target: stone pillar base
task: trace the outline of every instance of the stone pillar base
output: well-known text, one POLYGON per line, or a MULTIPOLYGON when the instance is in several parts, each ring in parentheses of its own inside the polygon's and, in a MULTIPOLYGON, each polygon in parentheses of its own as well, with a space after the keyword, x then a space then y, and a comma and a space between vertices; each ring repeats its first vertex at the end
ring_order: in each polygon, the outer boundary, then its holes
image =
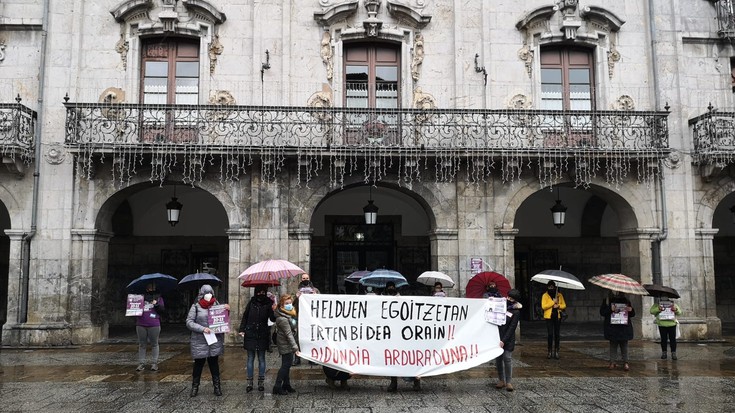
POLYGON ((73 344, 71 331, 71 326, 66 323, 54 323, 34 324, 27 323, 23 324, 7 324, 3 326, 2 335, 2 345, 21 347, 19 346, 38 347, 67 346, 73 344))
POLYGON ((71 331, 72 343, 75 344, 93 344, 101 341, 108 337, 109 331, 109 326, 106 322, 103 326, 91 325, 74 326, 71 331))
POLYGON ((681 333, 681 340, 693 341, 714 340, 722 340, 721 320, 716 317, 709 317, 704 319, 698 318, 679 318, 681 333))

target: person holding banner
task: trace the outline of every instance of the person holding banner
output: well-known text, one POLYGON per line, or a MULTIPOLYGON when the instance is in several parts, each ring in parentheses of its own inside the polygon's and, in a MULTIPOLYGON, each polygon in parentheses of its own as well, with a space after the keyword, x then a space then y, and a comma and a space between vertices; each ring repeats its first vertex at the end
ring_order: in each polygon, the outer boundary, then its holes
MULTIPOLYGON (((400 296, 397 290, 395 283, 391 281, 388 281, 381 295, 392 296, 400 296)), ((387 390, 389 392, 397 392, 397 376, 393 376, 389 379, 391 380, 387 390)), ((409 379, 413 381, 413 390, 417 391, 421 390, 421 383, 419 377, 414 377, 409 379)))
POLYGON ((662 298, 658 303, 654 303, 649 312, 655 316, 655 322, 658 326, 661 340, 661 346, 662 352, 661 359, 667 359, 667 342, 670 343, 671 353, 672 360, 677 360, 676 348, 677 350, 676 331, 678 322, 676 317, 682 314, 680 307, 668 298, 662 298))
POLYGON ((247 383, 246 392, 250 393, 253 389, 254 360, 256 355, 258 356, 258 391, 264 391, 264 385, 266 366, 266 359, 265 354, 270 345, 271 337, 268 320, 275 321, 275 315, 274 311, 276 307, 275 303, 267 296, 267 285, 257 285, 255 288, 255 295, 248 304, 243 314, 239 330, 239 335, 244 337, 243 346, 247 353, 247 361, 246 365, 247 373, 247 383))
POLYGON ((512 377, 512 354, 515 344, 516 329, 519 321, 522 305, 520 302, 522 299, 521 293, 516 289, 511 289, 508 293, 507 302, 506 321, 504 325, 499 326, 500 346, 503 350, 503 354, 495 359, 499 380, 495 386, 498 389, 505 389, 510 392, 514 391, 514 387, 511 383, 512 377))
POLYGON ((604 335, 605 339, 609 340, 609 369, 613 369, 617 367, 615 360, 617 357, 617 349, 619 346, 623 363, 623 368, 626 372, 630 370, 628 362, 628 344, 629 340, 633 339, 634 333, 632 324, 630 319, 635 317, 635 312, 630 301, 625 296, 622 292, 616 292, 607 299, 603 300, 600 309, 600 315, 605 317, 604 326, 604 335))
POLYGON ((560 343, 560 331, 562 316, 562 312, 567 308, 563 295, 558 291, 555 282, 550 280, 547 284, 547 291, 542 295, 541 302, 541 307, 543 311, 543 317, 546 321, 547 331, 547 345, 548 353, 547 358, 559 359, 560 343))
MULTIPOLYGON (((222 396, 218 357, 224 353, 224 333, 216 334, 209 326, 209 309, 219 304, 215 297, 213 288, 207 284, 201 287, 195 303, 190 308, 186 321, 187 328, 191 331, 190 344, 191 354, 194 361, 190 397, 197 397, 201 376, 205 362, 208 364, 212 379, 214 395, 222 396)), ((229 312, 229 304, 224 304, 224 311, 229 312)))
POLYGON ((290 370, 295 356, 300 356, 298 344, 296 340, 297 322, 297 313, 293 305, 292 295, 286 294, 280 298, 278 307, 275 312, 276 317, 277 347, 282 361, 280 369, 278 371, 272 393, 278 395, 285 395, 297 391, 290 385, 290 370))
POLYGON ((138 341, 138 358, 139 364, 135 371, 142 371, 145 367, 147 342, 151 344, 151 355, 152 361, 150 369, 153 371, 158 371, 159 345, 159 338, 161 330, 161 319, 160 315, 164 310, 164 299, 157 293, 155 283, 149 283, 146 287, 146 292, 144 296, 143 312, 140 316, 136 317, 136 330, 138 341))

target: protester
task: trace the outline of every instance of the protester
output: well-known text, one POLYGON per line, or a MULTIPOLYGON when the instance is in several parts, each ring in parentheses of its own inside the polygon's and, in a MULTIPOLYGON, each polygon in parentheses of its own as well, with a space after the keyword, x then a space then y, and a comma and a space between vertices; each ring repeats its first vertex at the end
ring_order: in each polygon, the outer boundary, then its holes
POLYGON ((670 343, 671 355, 672 360, 678 360, 676 351, 677 347, 676 332, 678 321, 676 317, 682 314, 680 307, 672 301, 668 299, 661 299, 658 303, 654 303, 649 312, 656 317, 654 322, 658 325, 661 341, 661 348, 662 350, 661 359, 667 359, 667 344, 670 343))
POLYGON ((629 340, 633 339, 634 333, 631 318, 635 317, 635 311, 632 307, 631 303, 622 292, 616 292, 602 302, 600 309, 600 315, 605 317, 604 326, 604 335, 605 339, 609 340, 609 369, 613 369, 617 367, 615 361, 617 357, 617 349, 619 346, 623 364, 623 368, 626 372, 630 370, 628 362, 628 344, 629 340))
MULTIPOLYGON (((388 281, 381 295, 394 296, 399 296, 395 283, 391 281, 388 281)), ((390 377, 390 383, 387 392, 397 392, 397 377, 390 377)), ((409 378, 413 383, 413 390, 417 391, 421 390, 421 385, 420 378, 416 377, 409 378)))
POLYGON ((266 368, 266 361, 265 354, 269 347, 271 340, 271 336, 268 321, 275 321, 275 304, 267 295, 267 286, 263 285, 259 285, 255 287, 255 295, 248 304, 243 314, 239 330, 239 335, 244 337, 243 345, 247 353, 247 383, 246 392, 251 392, 253 388, 254 362, 256 354, 258 358, 258 391, 264 391, 264 384, 266 368))
MULTIPOLYGON (((216 341, 209 345, 205 336, 213 333, 208 326, 208 316, 209 308, 219 303, 214 296, 214 289, 206 284, 201 287, 195 303, 190 308, 186 321, 187 328, 191 330, 190 345, 192 357, 194 361, 190 397, 197 397, 201 376, 205 362, 208 364, 212 379, 214 393, 217 397, 222 395, 218 357, 224 353, 224 334, 215 334, 216 341)), ((225 309, 229 312, 230 306, 225 303, 225 309)))
POLYGON ((323 366, 323 371, 326 377, 325 380, 329 387, 333 389, 349 390, 350 388, 347 382, 352 376, 350 373, 345 372, 334 369, 327 366, 323 366), (336 381, 340 381, 340 386, 337 388, 336 381))
MULTIPOLYGON (((310 279, 310 275, 306 273, 302 273, 300 277, 299 289, 298 289, 293 300, 293 304, 298 314, 299 308, 299 297, 303 294, 320 294, 320 290, 314 286, 310 279)), ((293 366, 297 366, 301 365, 301 358, 297 356, 294 359, 293 366)), ((296 340, 298 343, 298 332, 296 332, 296 340)))
POLYGON ((290 369, 295 355, 300 356, 298 345, 296 340, 297 322, 297 312, 293 305, 293 301, 291 295, 285 293, 280 299, 276 314, 277 347, 281 358, 281 366, 278 371, 272 393, 279 395, 285 395, 297 391, 291 386, 290 379, 290 369))
POLYGON ((373 289, 373 287, 369 286, 367 288, 366 286, 366 291, 365 295, 376 295, 376 294, 373 289))
POLYGON ((159 338, 161 330, 161 314, 164 310, 164 299, 156 292, 156 283, 149 283, 146 287, 146 292, 144 295, 144 305, 142 315, 137 317, 136 322, 136 330, 138 341, 138 365, 135 371, 143 371, 145 367, 147 342, 151 344, 151 371, 158 371, 159 349, 159 338))
POLYGON ((557 287, 554 281, 548 281, 547 286, 547 291, 542 295, 541 302, 541 307, 543 311, 543 317, 546 321, 547 331, 547 358, 560 359, 560 331, 562 316, 562 312, 566 310, 567 305, 561 292, 557 291, 557 287))
POLYGON ((434 285, 432 295, 436 297, 446 297, 446 293, 443 290, 443 286, 441 282, 436 282, 434 285))
POLYGON ((498 390, 504 388, 510 392, 515 390, 511 383, 512 377, 512 354, 515 344, 515 337, 522 307, 521 301, 522 299, 520 291, 513 289, 508 292, 507 302, 506 321, 504 325, 498 327, 500 339, 500 347, 504 350, 502 355, 496 358, 496 365, 499 379, 495 386, 498 390))
POLYGON ((502 296, 497 288, 497 286, 495 282, 490 281, 485 287, 485 293, 483 294, 483 298, 498 297, 502 297, 502 296))

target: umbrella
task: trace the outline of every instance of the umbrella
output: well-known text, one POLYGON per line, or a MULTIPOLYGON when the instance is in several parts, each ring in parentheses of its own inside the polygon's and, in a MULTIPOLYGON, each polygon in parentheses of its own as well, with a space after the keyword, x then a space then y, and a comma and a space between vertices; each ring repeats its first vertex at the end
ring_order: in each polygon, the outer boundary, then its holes
POLYGON ((588 281, 591 283, 610 290, 637 295, 649 295, 648 291, 639 283, 631 278, 621 274, 603 274, 592 277, 588 281))
POLYGON ((648 292, 652 296, 657 297, 680 298, 679 293, 673 288, 657 284, 643 284, 643 286, 648 292))
POLYGON ((425 271, 417 278, 417 282, 430 286, 433 286, 436 282, 440 282, 444 288, 453 288, 455 284, 451 277, 441 272, 435 271, 425 271))
POLYGON ((347 277, 345 279, 346 282, 357 283, 359 283, 360 279, 367 275, 371 273, 371 271, 365 270, 358 270, 360 271, 355 271, 353 272, 347 277))
POLYGON ((378 288, 385 288, 388 282, 393 282, 397 288, 408 285, 408 283, 404 276, 397 271, 385 269, 378 269, 362 277, 359 282, 363 285, 378 288))
POLYGON ((155 283, 157 292, 163 294, 176 288, 178 280, 172 276, 159 273, 152 273, 143 275, 130 282, 127 286, 126 289, 128 293, 133 293, 142 294, 146 292, 146 286, 150 283, 155 283))
POLYGON ((193 288, 197 288, 204 284, 221 284, 222 281, 214 275, 207 273, 195 273, 187 275, 181 279, 178 283, 181 287, 193 288))
POLYGON ((560 270, 544 270, 532 277, 530 280, 545 284, 549 281, 554 281, 558 287, 563 288, 579 290, 584 290, 585 288, 581 281, 570 273, 560 270))
POLYGON ((481 272, 472 277, 468 282, 466 286, 466 298, 483 298, 486 291, 486 286, 491 282, 495 283, 497 288, 501 295, 506 296, 508 292, 511 288, 510 283, 506 277, 499 273, 492 271, 484 271, 486 272, 481 272))
POLYGON ((272 259, 268 259, 252 265, 242 272, 238 277, 241 281, 241 285, 247 287, 257 285, 269 285, 273 286, 280 285, 280 280, 284 278, 288 278, 305 273, 305 271, 296 265, 286 260, 272 259))

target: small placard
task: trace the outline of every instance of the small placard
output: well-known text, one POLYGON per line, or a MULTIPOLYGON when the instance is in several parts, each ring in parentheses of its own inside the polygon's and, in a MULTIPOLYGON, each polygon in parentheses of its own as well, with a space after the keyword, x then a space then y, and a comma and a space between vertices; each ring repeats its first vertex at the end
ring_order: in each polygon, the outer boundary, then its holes
POLYGON ((229 319, 229 311, 227 311, 225 305, 216 305, 208 308, 208 325, 212 332, 217 333, 226 333, 230 332, 229 319))
POLYGON ((142 316, 144 309, 144 304, 145 304, 143 295, 133 294, 128 294, 126 302, 127 303, 126 308, 126 316, 142 316))

